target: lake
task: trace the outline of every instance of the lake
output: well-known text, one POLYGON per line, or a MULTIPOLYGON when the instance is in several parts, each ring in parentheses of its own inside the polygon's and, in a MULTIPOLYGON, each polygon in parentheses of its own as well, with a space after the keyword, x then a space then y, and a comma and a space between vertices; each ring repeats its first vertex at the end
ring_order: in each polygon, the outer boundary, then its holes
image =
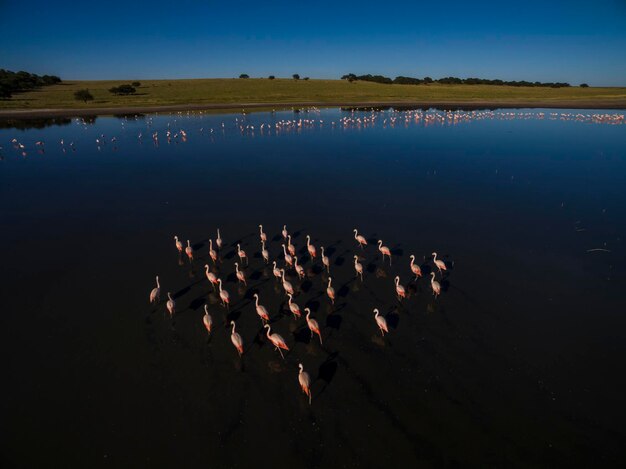
POLYGON ((188 113, 9 122, 0 127, 1 287, 4 375, 2 459, 6 466, 43 467, 54 461, 63 467, 249 467, 269 462, 278 467, 520 467, 622 467, 626 459, 624 447, 626 330, 626 128, 623 111, 534 109, 463 111, 404 109, 307 109, 228 114, 188 113), (296 303, 318 321, 323 343, 311 335, 304 317, 294 319, 281 284, 260 256, 259 223, 265 228, 269 258, 284 267, 281 231, 286 224, 305 278, 287 268, 296 303), (269 342, 255 308, 255 292, 268 311, 273 332, 281 335, 289 348, 284 359, 269 342), (227 310, 204 273, 207 263, 231 296, 227 310), (246 287, 235 276, 238 243, 247 254, 246 287), (329 277, 318 255, 324 245, 336 294, 334 305, 325 293, 329 277), (311 377, 312 404, 298 386, 299 363, 311 377), (224 242, 217 265, 210 260, 209 246, 219 228, 224 242), (241 358, 231 343, 231 321, 235 321, 245 350, 241 358), (194 249, 193 262, 175 248, 174 235, 194 249), (373 315, 378 307, 390 331, 382 337, 373 315), (148 301, 158 274, 162 298, 156 306, 148 301), (205 303, 214 322, 210 336, 203 324, 205 303), (414 255, 423 275, 415 280, 408 256, 414 255), (391 264, 377 249, 378 239, 391 250, 391 264), (398 275, 407 297, 398 299, 393 279, 398 275), (177 303, 173 317, 166 310, 167 291, 177 303), (353 236, 356 227, 369 244, 362 250, 353 236), (314 261, 307 254, 306 235, 318 250, 314 261), (439 298, 432 295, 431 271, 441 286, 439 298), (433 251, 446 263, 442 272, 433 264, 433 251), (363 268, 363 281, 355 275, 354 254, 363 268))

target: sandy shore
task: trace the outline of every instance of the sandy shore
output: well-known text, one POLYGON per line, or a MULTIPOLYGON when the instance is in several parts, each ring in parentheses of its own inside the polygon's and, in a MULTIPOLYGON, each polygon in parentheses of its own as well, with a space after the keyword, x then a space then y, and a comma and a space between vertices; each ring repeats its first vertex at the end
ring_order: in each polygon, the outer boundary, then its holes
POLYGON ((51 117, 148 113, 189 111, 243 109, 270 108, 313 107, 335 107, 340 106, 363 107, 381 107, 386 106, 461 109, 469 110, 478 109, 519 108, 557 108, 580 109, 619 109, 626 110, 626 101, 612 101, 608 102, 598 101, 564 101, 540 102, 536 101, 528 102, 521 101, 509 102, 476 101, 470 102, 438 101, 440 102, 410 101, 401 102, 395 101, 365 102, 301 102, 279 103, 227 103, 205 104, 184 104, 153 106, 124 107, 80 108, 54 109, 14 109, 0 110, 0 118, 12 119, 19 118, 34 118, 51 117))

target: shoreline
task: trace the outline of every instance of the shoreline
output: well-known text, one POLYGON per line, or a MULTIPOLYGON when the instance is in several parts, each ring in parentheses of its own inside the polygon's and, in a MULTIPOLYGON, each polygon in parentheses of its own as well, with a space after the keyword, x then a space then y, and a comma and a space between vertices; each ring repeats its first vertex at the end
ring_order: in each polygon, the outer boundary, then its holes
POLYGON ((501 102, 487 101, 415 101, 329 102, 237 103, 191 104, 184 104, 149 106, 134 106, 87 108, 29 109, 12 109, 0 110, 0 119, 23 119, 53 117, 74 117, 99 115, 138 114, 166 112, 249 109, 269 108, 338 107, 353 107, 374 108, 379 107, 436 108, 453 110, 458 109, 462 110, 532 108, 620 110, 626 110, 626 102, 578 101, 563 100, 558 102, 525 101, 505 101, 501 102))

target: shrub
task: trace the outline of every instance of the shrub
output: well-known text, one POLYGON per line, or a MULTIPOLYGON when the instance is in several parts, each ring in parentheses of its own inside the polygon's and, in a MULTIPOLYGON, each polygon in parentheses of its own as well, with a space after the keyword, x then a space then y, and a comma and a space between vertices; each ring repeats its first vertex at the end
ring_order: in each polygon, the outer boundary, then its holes
POLYGON ((583 88, 587 88, 590 86, 586 83, 583 83, 579 85, 581 86, 579 87, 583 88))
POLYGON ((274 75, 270 75, 268 78, 268 79, 273 80, 275 79, 275 76, 274 75))
POLYGON ((308 79, 309 81, 309 77, 304 77, 303 80, 307 81, 308 79))
POLYGON ((295 80, 299 80, 300 78, 299 74, 293 74, 292 77, 295 80))
POLYGON ((126 95, 133 94, 137 91, 136 90, 132 85, 128 84, 124 84, 117 87, 113 87, 109 89, 109 93, 110 92, 117 95, 126 95))
POLYGON ((249 77, 249 75, 247 74, 242 74, 238 77, 241 79, 248 79, 249 77))
POLYGON ((132 81, 132 86, 135 87, 140 87, 141 85, 142 84, 138 81, 134 81, 133 83, 132 81))
POLYGON ((90 93, 88 89, 80 89, 82 90, 77 90, 74 94, 74 96, 76 100, 80 100, 84 102, 90 101, 94 99, 93 95, 90 93))

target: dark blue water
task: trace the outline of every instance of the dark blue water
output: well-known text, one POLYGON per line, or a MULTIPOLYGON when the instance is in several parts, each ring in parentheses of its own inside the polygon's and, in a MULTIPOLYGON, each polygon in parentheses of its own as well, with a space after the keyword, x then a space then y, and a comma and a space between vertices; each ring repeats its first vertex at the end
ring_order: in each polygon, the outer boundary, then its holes
POLYGON ((69 120, 46 127, 46 122, 22 122, 0 129, 1 303, 2 352, 5 358, 2 459, 11 466, 34 467, 54 462, 67 466, 173 466, 249 467, 267 460, 294 467, 375 467, 417 463, 424 467, 621 466, 624 462, 626 312, 626 127, 621 112, 530 110, 445 113, 441 111, 346 111, 330 109, 239 114, 189 114, 69 120), (286 223, 306 273, 304 281, 287 271, 301 309, 308 306, 322 327, 323 346, 311 339, 304 318, 295 320, 288 310, 286 296, 260 257, 258 223, 268 232, 270 258, 283 265, 280 231, 286 223), (269 345, 254 308, 254 292, 270 312, 272 331, 282 335, 290 348, 284 359, 269 345), (334 307, 324 293, 328 276, 306 253, 306 234, 318 248, 326 247, 337 297, 334 307), (223 309, 203 273, 207 261, 231 295, 230 310, 223 309), (248 253, 247 286, 238 286, 234 271, 237 242, 248 253), (225 242, 217 267, 208 259, 208 244, 219 227, 225 242), (312 405, 298 387, 298 362, 312 375, 312 405), (241 359, 230 342, 229 320, 234 320, 245 344, 241 359), (193 263, 174 249, 174 234, 196 247, 193 263), (148 296, 158 273, 162 283, 161 304, 149 305, 148 296), (375 307, 387 318, 389 333, 382 339, 372 315, 375 307), (375 246, 379 238, 392 250, 392 264, 383 264, 375 246), (414 253, 425 276, 413 282, 408 263, 414 253), (215 322, 210 339, 202 324, 205 302, 215 322), (163 301, 168 290, 176 298, 177 312, 171 319, 163 301), (353 254, 357 253, 365 270, 363 283, 354 277, 353 254), (429 280, 432 269, 443 288, 439 299, 433 296, 429 280), (398 274, 408 296, 399 303, 393 288, 398 274), (362 252, 352 236, 356 227, 370 242, 362 252), (441 275, 431 261, 436 250, 449 269, 441 275))

